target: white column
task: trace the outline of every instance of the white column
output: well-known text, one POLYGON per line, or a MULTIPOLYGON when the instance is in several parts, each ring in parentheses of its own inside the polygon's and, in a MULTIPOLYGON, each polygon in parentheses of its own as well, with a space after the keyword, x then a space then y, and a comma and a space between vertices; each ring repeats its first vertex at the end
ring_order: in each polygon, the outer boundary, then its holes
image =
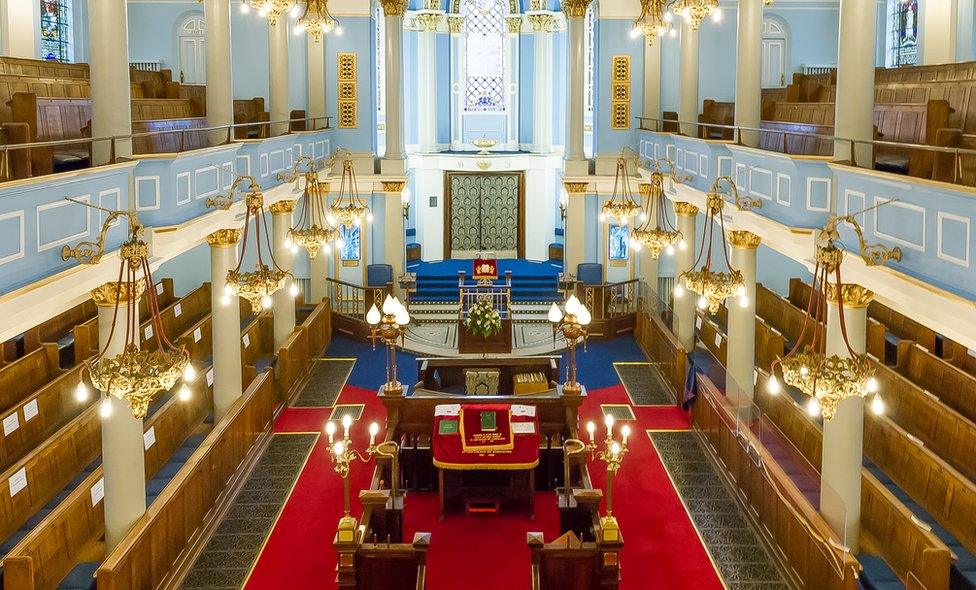
POLYGON ((955 62, 971 61, 976 57, 976 53, 974 53, 974 32, 973 25, 976 14, 974 14, 974 0, 957 0, 957 5, 955 22, 956 30, 956 41, 955 62))
MULTIPOLYGON (((407 4, 406 0, 380 0, 385 16, 385 72, 386 150, 381 163, 381 172, 385 174, 402 174, 405 170, 405 156, 402 118, 403 112, 402 81, 402 43, 403 17, 407 4)), ((434 96, 424 97, 433 100, 434 96)))
MULTIPOLYGON (((698 208, 686 202, 675 202, 674 207, 676 215, 677 227, 682 236, 684 247, 675 248, 674 265, 675 287, 679 284, 678 277, 684 272, 691 269, 694 264, 695 256, 695 243, 696 219, 698 212, 698 208)), ((672 329, 687 352, 693 351, 695 347, 695 320, 696 314, 695 295, 682 283, 683 292, 682 296, 673 298, 673 317, 674 325, 672 329)))
MULTIPOLYGON (((919 2, 920 14, 919 55, 921 59, 920 65, 935 65, 955 62, 956 57, 956 34, 957 0, 933 0, 919 2)), ((967 24, 971 31, 973 24, 971 20, 967 24)))
POLYGON ((533 82, 533 144, 532 153, 548 153, 552 151, 553 132, 552 109, 552 78, 549 74, 552 70, 553 37, 545 20, 540 21, 531 21, 534 28, 533 38, 534 44, 534 70, 535 74, 533 82))
MULTIPOLYGON (((689 20, 679 18, 680 24, 679 88, 679 105, 678 116, 680 121, 697 122, 699 113, 698 83, 699 75, 699 31, 693 29, 689 20)), ((680 132, 685 135, 698 137, 697 125, 686 123, 680 126, 680 132)))
POLYGON ((747 231, 729 231, 729 241, 731 248, 730 258, 731 266, 742 273, 745 290, 744 297, 731 297, 727 300, 728 308, 728 351, 726 381, 727 395, 736 407, 747 407, 752 403, 754 388, 756 304, 756 269, 757 249, 761 240, 757 235, 747 231))
MULTIPOLYGON (((737 54, 734 121, 737 126, 756 128, 760 127, 761 113, 761 65, 763 5, 762 0, 739 0, 737 15, 737 54)), ((758 145, 758 134, 754 132, 747 132, 742 134, 741 138, 744 145, 755 147, 758 145)))
MULTIPOLYGON (((833 418, 824 421, 823 428, 822 472, 820 510, 827 522, 844 543, 854 552, 858 551, 861 507, 862 451, 864 400, 860 398, 850 398, 840 403, 833 418)), ((844 304, 844 319, 849 342, 855 353, 865 353, 867 306, 873 298, 872 292, 856 284, 843 284, 842 289, 844 304)), ((836 303, 836 289, 829 285, 826 345, 826 355, 850 356, 841 334, 839 308, 836 303)))
POLYGON ((39 45, 40 17, 39 2, 26 2, 22 0, 5 0, 5 5, 0 13, 3 18, 0 28, 0 37, 4 41, 0 50, 7 56, 34 59, 41 57, 39 45))
MULTIPOLYGON (((279 267, 286 272, 292 272, 294 268, 294 255, 286 243, 288 232, 292 225, 293 212, 296 204, 296 200, 283 200, 272 204, 269 208, 272 215, 273 249, 274 258, 279 267)), ((275 350, 282 346, 294 331, 296 323, 295 306, 295 297, 291 294, 290 290, 294 277, 286 280, 285 285, 273 294, 273 325, 275 350)))
POLYGON ((642 116, 653 118, 660 118, 661 114, 660 103, 661 79, 660 73, 661 63, 661 39, 644 41, 643 63, 643 93, 642 116))
MULTIPOLYGON (((130 81, 127 42, 127 17, 125 0, 90 0, 88 5, 89 17, 91 108, 92 121, 91 126, 93 137, 105 137, 131 134, 130 81)), ((107 143, 96 143, 93 147, 93 165, 105 164, 111 160, 111 146, 107 143)), ((115 143, 115 158, 132 156, 131 140, 120 140, 115 143)))
MULTIPOLYGON (((227 67, 231 62, 230 5, 228 1, 216 0, 204 0, 205 22, 206 80, 206 108, 207 122, 209 126, 233 125, 233 97, 231 67, 227 67)), ((218 145, 234 137, 226 131, 213 131, 210 135, 211 144, 218 145)))
MULTIPOLYGON (((143 420, 134 418, 128 403, 124 400, 108 396, 111 412, 102 419, 101 429, 104 484, 104 505, 106 549, 111 550, 122 540, 132 525, 146 511, 145 461, 143 439, 143 420)), ((138 300, 144 289, 142 283, 133 284, 105 283, 90 293, 98 308, 99 350, 103 351, 106 359, 119 354, 125 346, 126 327, 129 322, 128 300, 135 298, 134 314, 138 317, 138 300), (115 323, 115 331, 113 335, 113 319, 115 323)), ((138 334, 132 339, 137 347, 142 337, 138 334)))
MULTIPOLYGON (((840 0, 838 63, 835 107, 835 135, 839 138, 869 141, 873 138, 874 84, 877 0, 840 0)), ((873 166, 871 144, 858 144, 855 152, 857 165, 869 168, 873 166)), ((851 142, 839 140, 834 145, 834 161, 852 161, 851 142)))
MULTIPOLYGON (((269 89, 270 107, 269 116, 272 121, 287 121, 290 117, 288 70, 288 19, 287 14, 282 14, 274 25, 269 24, 269 89)), ((280 123, 271 126, 271 135, 279 135, 287 133, 290 127, 288 123, 280 123)))
MULTIPOLYGON (((436 51, 437 34, 436 29, 444 16, 431 13, 426 13, 430 16, 421 22, 421 30, 418 34, 418 92, 421 97, 436 97, 437 58, 436 51)), ((418 100, 418 151, 422 153, 434 153, 438 151, 437 132, 437 100, 418 100)))
POLYGON ((401 195, 406 185, 405 181, 383 181, 382 186, 386 198, 384 207, 385 211, 384 225, 385 245, 384 262, 393 266, 394 291, 399 292, 398 278, 404 273, 405 239, 405 231, 401 195))
MULTIPOLYGON (((307 56, 307 87, 308 101, 307 116, 311 118, 325 117, 327 115, 326 104, 325 79, 325 47, 327 35, 323 35, 320 41, 316 42, 310 37, 306 40, 307 56)), ((308 129, 315 128, 312 126, 324 127, 325 121, 308 122, 308 129)))
MULTIPOLYGON (((584 70, 585 66, 584 43, 584 17, 591 0, 565 0, 561 5, 567 21, 567 40, 568 62, 567 91, 568 100, 567 111, 565 167, 566 174, 575 175, 588 175, 588 165, 585 159, 583 146, 584 106, 584 70)), ((570 272, 576 272, 573 267, 570 272)))
MULTIPOLYGON (((305 297, 306 301, 315 305, 328 296, 327 281, 331 257, 339 255, 331 243, 322 247, 316 258, 310 260, 310 292, 305 297)), ((325 228, 328 224, 326 219, 320 219, 314 207, 311 211, 311 222, 325 228)), ((330 184, 327 179, 321 181, 320 186, 323 199, 328 202, 330 190, 330 184)))
POLYGON ((211 248, 211 282, 212 288, 211 317, 213 369, 214 374, 213 393, 215 418, 219 419, 242 393, 241 323, 239 296, 225 293, 226 276, 229 271, 237 266, 237 245, 241 236, 241 231, 237 229, 220 229, 206 236, 211 248))
POLYGON ((565 182, 564 186, 567 192, 567 198, 564 243, 564 272, 575 275, 578 265, 585 261, 585 206, 587 183, 583 182, 565 182))

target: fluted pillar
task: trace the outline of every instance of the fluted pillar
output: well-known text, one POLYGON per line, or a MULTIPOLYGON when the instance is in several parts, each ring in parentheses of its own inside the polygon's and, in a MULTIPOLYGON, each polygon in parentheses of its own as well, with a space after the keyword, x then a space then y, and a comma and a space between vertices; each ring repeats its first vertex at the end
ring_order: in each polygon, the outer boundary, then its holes
POLYGON ((393 267, 394 292, 399 293, 398 279, 404 273, 405 255, 405 232, 403 210, 401 195, 406 185, 406 181, 383 181, 382 186, 385 196, 385 218, 384 222, 385 246, 385 262, 393 267))
MULTIPOLYGON (((316 257, 310 260, 310 293, 305 295, 306 302, 317 304, 328 296, 327 278, 329 273, 330 262, 333 256, 339 255, 331 243, 322 247, 316 257)), ((321 219, 314 207, 311 212, 311 222, 321 227, 327 227, 329 222, 325 219, 321 219)), ((328 203, 331 184, 327 179, 320 182, 320 189, 323 197, 328 203)))
MULTIPOLYGON (((737 57, 734 117, 735 125, 759 129, 761 117, 762 26, 763 16, 763 0, 740 0, 737 13, 737 57)), ((741 135, 742 144, 753 147, 758 146, 758 134, 754 132, 746 132, 741 135)))
POLYGON ((551 14, 545 12, 538 14, 529 14, 528 18, 533 30, 534 52, 534 71, 538 74, 533 77, 533 136, 532 153, 548 153, 552 151, 553 133, 552 108, 552 76, 541 74, 551 72, 553 68, 553 32, 555 23, 551 14))
POLYGON ((976 16, 974 13, 974 0, 957 0, 957 8, 955 18, 955 35, 956 33, 955 61, 960 62, 973 60, 976 56, 974 44, 974 30, 973 23, 976 16))
POLYGON ((696 310, 694 293, 690 292, 679 278, 684 272, 692 269, 695 259, 694 246, 698 208, 687 202, 674 202, 674 209, 676 214, 677 228, 682 235, 683 247, 676 248, 674 263, 675 288, 681 287, 683 294, 673 297, 673 331, 686 351, 691 352, 695 347, 695 324, 696 310))
MULTIPOLYGON (((306 40, 307 60, 307 116, 313 119, 327 116, 326 104, 325 79, 325 48, 327 35, 323 35, 320 41, 316 42, 310 37, 306 40)), ((325 120, 309 121, 307 128, 312 129, 325 126, 325 120)))
MULTIPOLYGON (((437 73, 437 29, 444 17, 441 13, 428 12, 418 16, 421 30, 418 35, 418 68, 417 72, 418 86, 418 92, 421 97, 435 97, 437 93, 436 83, 437 73)), ((434 153, 438 151, 437 130, 437 100, 418 100, 418 151, 422 153, 434 153)))
MULTIPOLYGON (((402 44, 403 18, 407 5, 406 0, 380 0, 385 16, 385 68, 386 150, 381 162, 381 172, 385 174, 396 174, 405 172, 405 156, 403 126, 402 65, 402 44)), ((434 96, 424 97, 433 101, 434 96)))
POLYGON ((213 370, 214 375, 213 394, 215 419, 219 419, 241 394, 243 389, 242 384, 241 328, 239 297, 236 294, 225 292, 226 276, 228 272, 237 266, 237 245, 241 236, 241 229, 221 229, 206 236, 211 248, 211 319, 213 370))
POLYGON ((689 122, 680 125, 680 133, 690 136, 698 136, 697 125, 692 123, 697 122, 699 113, 699 100, 698 96, 699 88, 699 31, 693 28, 689 19, 680 18, 680 45, 679 68, 679 107, 678 114, 679 120, 689 122))
POLYGON ((660 102, 661 80, 660 72, 661 66, 661 39, 648 38, 644 43, 643 62, 643 90, 642 117, 661 118, 660 102))
POLYGON ((567 194, 564 246, 564 272, 575 274, 579 264, 585 261, 585 202, 588 183, 584 182, 565 182, 564 184, 567 194))
MULTIPOLYGON (((820 510, 826 521, 846 545, 856 554, 859 544, 861 501, 861 484, 864 400, 860 398, 849 398, 840 403, 833 418, 823 422, 823 448, 822 453, 820 510)), ((866 341, 867 307, 874 296, 873 292, 857 284, 844 284, 842 288, 845 327, 849 343, 855 353, 865 353, 866 341)), ((850 354, 842 334, 836 288, 833 284, 828 284, 828 305, 826 347, 826 354, 848 358, 850 354)))
MULTIPOLYGON (((269 97, 270 101, 269 116, 272 121, 287 121, 290 117, 288 69, 288 16, 284 14, 277 19, 275 24, 269 24, 269 97)), ((280 135, 288 132, 290 127, 288 123, 279 123, 271 125, 271 135, 280 135)))
MULTIPOLYGON (((230 3, 224 0, 204 0, 206 69, 206 108, 207 122, 209 126, 233 125, 233 90, 232 85, 231 56, 230 3)), ((210 132, 210 144, 218 145, 234 137, 225 130, 210 132)))
POLYGON ((567 21, 567 40, 568 60, 567 93, 568 99, 567 112, 565 165, 565 174, 576 175, 584 175, 588 173, 588 165, 585 158, 583 145, 584 127, 584 99, 583 95, 585 83, 584 26, 584 17, 591 0, 564 0, 561 5, 567 21))
MULTIPOLYGON (((88 4, 89 20, 89 39, 91 110, 91 135, 96 138, 131 134, 130 79, 127 40, 127 13, 125 0, 90 0, 88 4)), ((111 161, 112 157, 121 158, 132 156, 131 140, 117 140, 113 149, 109 142, 100 142, 93 144, 93 165, 99 165, 111 161)))
POLYGON ((755 351, 756 297, 756 269, 757 249, 761 241, 759 236, 747 231, 729 231, 728 239, 731 247, 730 258, 731 266, 742 273, 745 290, 743 295, 730 297, 727 301, 728 311, 728 351, 726 381, 726 393, 736 407, 747 407, 752 403, 754 389, 755 351))
MULTIPOLYGON (((269 208, 272 215, 273 247, 274 258, 279 267, 286 272, 294 272, 294 254, 291 249, 286 243, 288 233, 292 225, 293 214, 296 204, 296 200, 283 200, 272 204, 269 208)), ((295 280, 293 276, 287 279, 283 287, 273 294, 273 321, 274 343, 276 351, 289 338, 294 331, 296 323, 295 306, 295 297, 291 293, 291 285, 295 280)))
MULTIPOLYGON (((110 412, 103 412, 101 428, 106 550, 111 550, 122 540, 133 524, 146 511, 146 492, 143 419, 134 418, 127 401, 103 394, 110 407, 110 412)), ((126 343, 126 327, 129 323, 128 301, 135 300, 134 313, 138 319, 139 298, 144 290, 144 283, 120 283, 110 282, 90 292, 98 308, 99 348, 107 359, 121 353, 126 343)), ((137 333, 132 339, 134 346, 139 347, 141 335, 137 333)))
POLYGON ((877 6, 876 0, 840 0, 838 63, 835 108, 835 135, 838 139, 834 146, 834 161, 851 161, 855 155, 857 166, 873 168, 872 149, 871 144, 857 144, 853 154, 850 140, 873 141, 873 120, 875 77, 876 14, 877 6))

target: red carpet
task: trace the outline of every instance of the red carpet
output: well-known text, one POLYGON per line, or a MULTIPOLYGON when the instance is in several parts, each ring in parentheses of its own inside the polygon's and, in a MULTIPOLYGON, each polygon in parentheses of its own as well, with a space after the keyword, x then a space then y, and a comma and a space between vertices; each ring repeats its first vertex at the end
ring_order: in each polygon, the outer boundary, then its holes
MULTIPOLYGON (((629 453, 615 481, 615 512, 621 525, 625 543, 621 560, 623 590, 719 590, 723 587, 700 540, 647 435, 645 429, 688 429, 689 418, 676 407, 633 407, 638 420, 629 444, 629 453)), ((414 493, 408 495, 405 525, 407 539, 417 530, 433 533, 428 558, 428 590, 529 589, 529 553, 525 540, 526 531, 543 531, 548 541, 558 535, 558 515, 553 494, 537 494, 535 522, 517 513, 494 516, 451 515, 442 523, 436 523, 437 495, 414 493)), ((249 590, 276 590, 282 588, 334 588, 335 555, 332 545, 336 525, 342 513, 342 487, 338 476, 333 472, 324 433, 314 449, 245 587, 249 590)), ((331 408, 298 409, 288 408, 275 423, 277 432, 321 432, 331 408)), ((354 425, 354 440, 363 441, 368 423, 384 415, 374 391, 346 386, 338 403, 365 403, 363 418, 354 425)), ((581 424, 591 419, 602 425, 599 403, 630 403, 623 386, 617 386, 591 391, 582 409, 581 424)), ((355 464, 352 469, 353 514, 361 513, 355 491, 367 486, 373 465, 355 464)), ((605 474, 603 462, 595 461, 589 465, 595 485, 604 486, 605 474)))

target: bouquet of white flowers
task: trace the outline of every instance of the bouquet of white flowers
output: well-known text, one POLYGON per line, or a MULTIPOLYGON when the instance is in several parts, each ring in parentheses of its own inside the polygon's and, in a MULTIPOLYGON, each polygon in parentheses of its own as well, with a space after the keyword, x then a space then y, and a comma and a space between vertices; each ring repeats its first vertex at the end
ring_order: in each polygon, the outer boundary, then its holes
POLYGON ((487 299, 478 301, 470 308, 468 317, 465 322, 465 326, 470 332, 483 338, 487 338, 498 334, 502 328, 501 320, 499 312, 493 307, 490 300, 487 299))

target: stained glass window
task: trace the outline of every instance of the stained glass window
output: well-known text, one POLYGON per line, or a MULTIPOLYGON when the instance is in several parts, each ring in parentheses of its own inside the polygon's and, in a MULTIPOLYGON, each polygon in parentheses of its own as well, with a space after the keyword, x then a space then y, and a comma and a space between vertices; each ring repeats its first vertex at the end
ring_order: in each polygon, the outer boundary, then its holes
POLYGON ((40 0, 41 16, 41 49, 43 59, 50 61, 69 62, 73 60, 71 25, 71 0, 40 0))
POLYGON ((585 79, 584 108, 586 114, 592 115, 594 99, 594 60, 595 38, 595 3, 591 3, 585 15, 585 68, 585 79))
POLYGON ((341 261, 346 262, 355 261, 359 261, 361 257, 361 227, 355 226, 350 228, 340 225, 340 236, 343 241, 343 246, 340 253, 341 257, 341 261))
POLYGON ((504 97, 506 52, 505 21, 506 6, 502 0, 465 0, 461 11, 464 17, 466 90, 465 95, 465 110, 479 112, 502 112, 506 110, 504 97))
POLYGON ((629 227, 616 224, 610 224, 608 235, 608 256, 609 260, 625 260, 629 259, 629 250, 628 246, 629 238, 629 227))
POLYGON ((917 46, 918 0, 890 0, 890 8, 888 18, 889 40, 889 47, 888 66, 895 66, 915 65, 917 61, 917 46))
POLYGON ((376 3, 374 10, 375 28, 375 41, 374 45, 376 70, 375 69, 377 113, 383 113, 385 101, 385 66, 384 62, 385 42, 385 25, 384 14, 380 4, 376 3))

